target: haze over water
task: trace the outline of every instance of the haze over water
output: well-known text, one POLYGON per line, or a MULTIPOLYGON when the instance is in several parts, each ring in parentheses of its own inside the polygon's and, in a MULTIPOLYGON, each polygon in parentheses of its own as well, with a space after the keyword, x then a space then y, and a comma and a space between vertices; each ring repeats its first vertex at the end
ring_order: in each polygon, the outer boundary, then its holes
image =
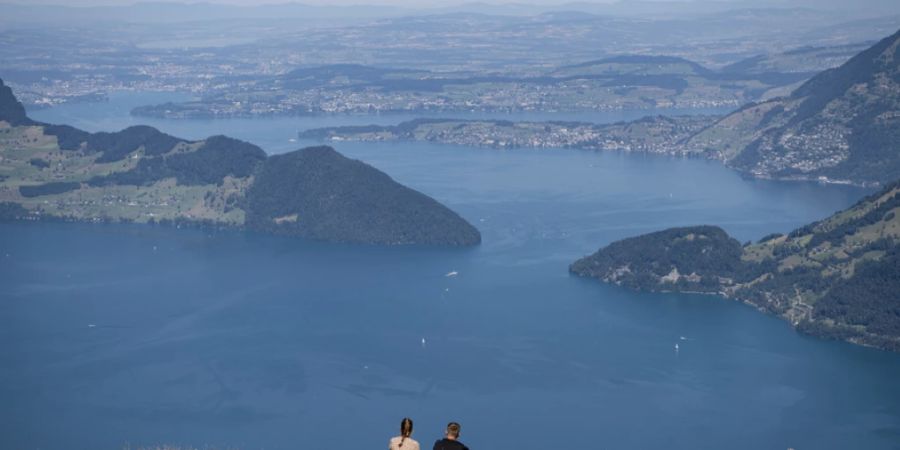
MULTIPOLYGON (((391 248, 330 244, 234 232, 208 232, 136 225, 0 224, 0 433, 3 448, 121 448, 123 444, 177 443, 245 448, 382 448, 404 415, 416 420, 415 438, 428 448, 449 419, 462 422, 462 440, 475 449, 605 448, 620 449, 895 448, 900 437, 900 355, 801 336, 782 321, 733 302, 710 296, 636 293, 567 275, 568 263, 616 239, 673 226, 716 223, 742 241, 792 229, 850 205, 866 192, 847 187, 748 180, 715 162, 569 150, 493 150, 414 143, 341 143, 336 150, 364 161, 453 208, 482 231, 484 243, 473 249, 391 248)), ((275 153, 301 146, 289 141, 305 119, 202 121, 142 121, 179 136, 197 138, 216 133, 236 135, 275 153)), ((37 120, 66 123, 87 129, 118 129, 135 121, 116 97, 103 107, 76 105, 31 114, 37 120)), ((314 119, 315 127, 338 123, 333 119, 314 119)))

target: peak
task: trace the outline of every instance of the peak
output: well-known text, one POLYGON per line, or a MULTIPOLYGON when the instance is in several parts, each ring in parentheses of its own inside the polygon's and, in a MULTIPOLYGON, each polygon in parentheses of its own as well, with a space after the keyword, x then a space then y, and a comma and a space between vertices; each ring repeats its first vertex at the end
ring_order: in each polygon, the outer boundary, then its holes
POLYGON ((895 41, 900 40, 900 29, 897 29, 899 30, 889 37, 889 38, 895 41))
POLYGON ((0 79, 0 121, 4 121, 8 122, 12 125, 25 125, 31 123, 26 114, 25 108, 17 99, 9 86, 6 86, 0 79))
POLYGON ((156 128, 146 125, 132 125, 120 131, 126 133, 130 132, 151 133, 163 133, 156 128))
POLYGON ((322 145, 323 146, 311 146, 278 155, 275 155, 271 158, 295 161, 313 162, 314 161, 332 161, 346 159, 348 159, 331 147, 322 145))
POLYGON ((268 158, 262 166, 247 194, 247 224, 252 229, 333 241, 387 244, 473 245, 480 242, 480 234, 472 225, 430 197, 399 184, 383 172, 360 161, 347 158, 329 146, 315 146, 268 158))
POLYGON ((312 157, 325 157, 342 156, 335 149, 329 146, 310 146, 312 147, 307 147, 300 150, 305 156, 312 157))
POLYGON ((251 143, 241 140, 222 135, 217 135, 206 138, 202 148, 212 151, 233 154, 241 154, 245 155, 249 158, 260 161, 265 160, 267 155, 261 148, 251 143))
POLYGON ((206 145, 219 145, 226 144, 237 145, 241 145, 256 146, 246 141, 245 141, 224 135, 214 135, 205 139, 206 145))
POLYGON ((613 56, 602 60, 604 62, 615 62, 638 63, 648 63, 671 62, 690 62, 687 60, 680 57, 664 55, 650 55, 628 54, 627 54, 613 56))
POLYGON ((875 79, 879 74, 888 71, 896 71, 900 60, 900 45, 896 45, 900 39, 900 30, 892 35, 885 38, 852 58, 839 67, 824 71, 810 79, 791 94, 795 98, 810 96, 827 96, 832 97, 842 94, 856 84, 875 79))

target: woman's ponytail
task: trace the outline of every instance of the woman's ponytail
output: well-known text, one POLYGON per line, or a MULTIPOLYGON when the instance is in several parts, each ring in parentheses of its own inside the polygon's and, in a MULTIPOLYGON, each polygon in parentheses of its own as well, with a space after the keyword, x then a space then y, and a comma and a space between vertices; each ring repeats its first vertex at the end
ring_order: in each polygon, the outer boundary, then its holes
POLYGON ((405 439, 411 436, 413 429, 413 421, 409 418, 403 418, 401 422, 400 432, 401 436, 401 440, 398 447, 402 447, 405 439))

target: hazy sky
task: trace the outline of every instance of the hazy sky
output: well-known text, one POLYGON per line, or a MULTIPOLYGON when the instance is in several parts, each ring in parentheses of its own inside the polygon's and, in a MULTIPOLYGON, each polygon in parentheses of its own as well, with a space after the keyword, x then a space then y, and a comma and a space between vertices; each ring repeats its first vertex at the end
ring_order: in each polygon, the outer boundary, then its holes
MULTIPOLYGON (((430 0, 426 1, 420 0, 298 0, 294 1, 288 0, 189 0, 185 1, 171 0, 146 0, 142 1, 130 0, 0 0, 0 4, 6 3, 25 4, 54 4, 74 6, 115 5, 124 5, 147 2, 196 3, 219 3, 250 6, 254 5, 288 3, 316 4, 321 5, 348 4, 377 4, 401 6, 417 6, 421 7, 434 6, 442 6, 465 3, 486 3, 495 4, 514 3, 544 5, 554 5, 570 3, 583 3, 604 4, 635 1, 640 0, 504 0, 430 0)), ((669 2, 688 1, 695 0, 652 0, 669 2)), ((742 1, 740 0, 713 0, 718 1, 742 1)))
POLYGON ((384 5, 423 8, 452 6, 466 3, 517 4, 549 6, 576 3, 588 4, 635 3, 667 3, 684 2, 707 3, 727 3, 740 4, 740 7, 786 7, 799 6, 818 9, 847 10, 859 11, 871 8, 892 12, 900 9, 900 0, 0 0, 0 4, 16 4, 25 5, 46 4, 76 6, 92 6, 127 5, 137 3, 165 2, 174 3, 215 3, 247 6, 273 4, 294 3, 316 5, 384 5))

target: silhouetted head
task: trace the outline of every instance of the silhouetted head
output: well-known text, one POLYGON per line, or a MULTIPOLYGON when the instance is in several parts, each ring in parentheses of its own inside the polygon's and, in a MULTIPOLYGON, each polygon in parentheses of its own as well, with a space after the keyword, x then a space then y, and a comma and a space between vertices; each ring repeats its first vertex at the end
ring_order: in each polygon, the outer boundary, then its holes
POLYGON ((459 423, 454 422, 450 422, 447 426, 446 433, 446 437, 451 440, 456 440, 459 436, 461 427, 459 423))
POLYGON ((413 428, 413 420, 407 417, 402 419, 400 428, 401 436, 404 437, 408 437, 412 434, 413 428))
POLYGON ((401 440, 398 446, 402 447, 405 439, 410 437, 412 433, 413 429, 413 420, 407 417, 402 419, 400 427, 401 440))

